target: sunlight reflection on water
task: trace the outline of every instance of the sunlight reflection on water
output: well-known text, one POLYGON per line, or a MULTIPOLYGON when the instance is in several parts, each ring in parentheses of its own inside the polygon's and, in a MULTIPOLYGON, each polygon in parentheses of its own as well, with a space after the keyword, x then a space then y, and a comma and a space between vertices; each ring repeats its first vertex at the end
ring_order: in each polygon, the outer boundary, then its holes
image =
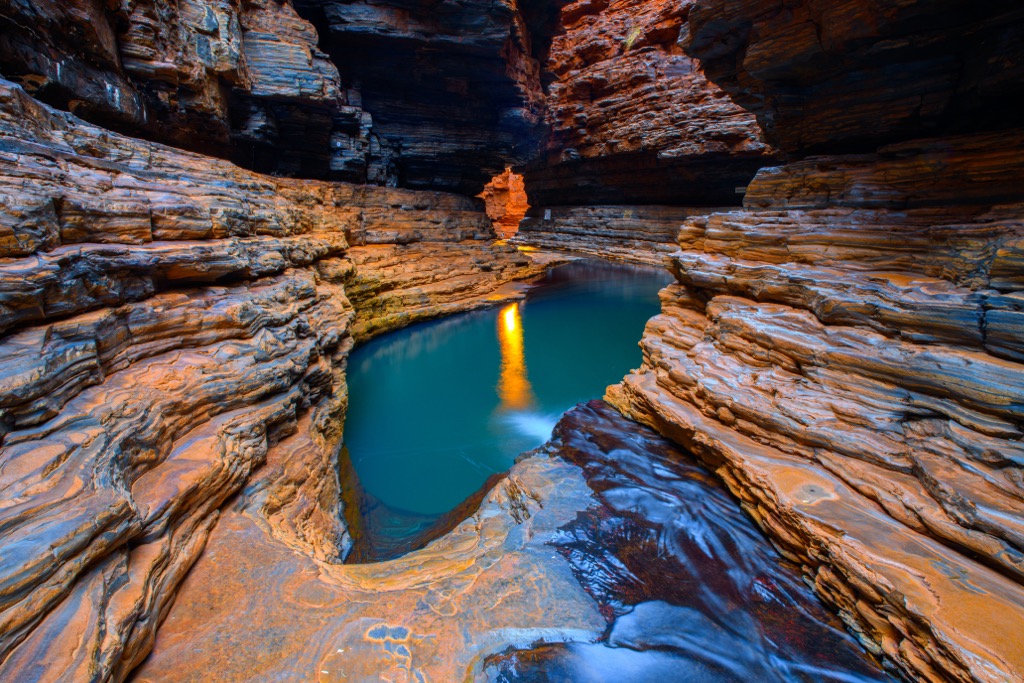
POLYGON ((525 358, 522 321, 518 301, 507 305, 498 316, 497 323, 499 346, 501 354, 501 367, 498 385, 498 394, 501 401, 500 409, 509 410, 523 410, 536 404, 536 399, 528 378, 525 358))

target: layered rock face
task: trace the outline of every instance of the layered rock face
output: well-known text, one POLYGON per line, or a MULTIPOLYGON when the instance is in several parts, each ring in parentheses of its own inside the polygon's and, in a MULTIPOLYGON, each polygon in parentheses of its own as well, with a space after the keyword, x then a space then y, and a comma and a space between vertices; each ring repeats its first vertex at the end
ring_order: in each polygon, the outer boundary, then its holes
POLYGON ((1001 37, 1019 34, 1021 21, 999 3, 967 15, 953 30, 943 7, 927 3, 846 3, 839 7, 809 0, 786 5, 700 0, 690 13, 692 54, 705 59, 709 74, 766 122, 769 140, 794 153, 860 150, 856 155, 812 157, 760 172, 746 192, 744 209, 688 219, 677 237, 679 250, 668 258, 679 283, 663 291, 663 314, 650 322, 642 343, 645 365, 608 394, 619 408, 690 448, 709 464, 867 646, 912 680, 1024 681, 1019 634, 1024 633, 1024 542, 1021 537, 1024 376, 1021 336, 1024 319, 1024 135, 993 112, 974 121, 972 100, 997 82, 996 70, 1012 79, 1021 62, 1001 37), (936 55, 962 39, 988 50, 954 64, 936 55), (908 139, 909 135, 974 128, 970 134, 908 139), (943 102, 944 116, 932 117, 926 90, 943 102), (902 106, 911 94, 921 108, 912 116, 902 106), (908 80, 881 82, 890 72, 908 80), (877 148, 867 141, 900 140, 877 148))
POLYGON ((657 434, 620 416, 597 400, 563 416, 551 442, 515 465, 481 500, 479 506, 449 534, 404 557, 372 565, 329 565, 295 552, 262 531, 259 500, 246 490, 222 516, 204 554, 188 577, 151 655, 132 680, 148 683, 208 681, 214 671, 218 681, 458 681, 647 680, 652 671, 717 680, 789 681, 810 669, 817 680, 865 683, 887 679, 814 599, 813 595, 710 476, 657 434), (561 641, 584 650, 592 659, 572 676, 539 676, 514 648, 561 641), (602 651, 620 666, 595 667, 602 651), (585 644, 608 630, 609 644, 585 644), (691 627, 679 638, 681 623, 691 627))
POLYGON ((676 237, 683 222, 693 216, 704 216, 715 210, 710 208, 649 205, 607 205, 603 206, 561 206, 532 211, 521 223, 513 244, 551 251, 574 253, 627 262, 659 267, 663 265, 665 256, 677 250, 676 237))
POLYGON ((99 2, 24 2, 1 0, 0 11, 0 71, 40 99, 110 129, 229 159, 244 168, 279 175, 474 193, 510 162, 522 162, 534 155, 542 108, 539 74, 531 33, 543 44, 549 8, 535 0, 486 4, 454 2, 334 2, 323 0, 210 0, 99 2))
MULTIPOLYGON (((552 457, 521 462, 465 523, 417 554, 377 567, 340 566, 351 543, 343 518, 337 456, 346 401, 345 360, 351 344, 410 322, 515 297, 539 266, 495 238, 480 202, 466 196, 285 178, 290 175, 476 193, 495 172, 534 157, 546 83, 548 136, 526 177, 534 208, 519 239, 523 244, 650 263, 668 258, 676 278, 643 339, 644 366, 607 395, 620 410, 690 448, 710 466, 867 647, 906 678, 933 681, 1024 681, 1024 442, 1024 134, 1016 117, 1024 92, 1024 14, 1014 3, 735 0, 533 2, 239 0, 0 2, 0 70, 40 99, 105 127, 41 104, 9 81, 0 81, 0 673, 0 681, 123 680, 144 660, 177 595, 180 608, 139 680, 380 677, 455 680, 483 672, 483 657, 529 641, 597 638, 609 625, 577 579, 594 561, 580 554, 571 569, 546 543, 559 530, 588 542, 587 522, 600 532, 617 500, 642 500, 672 468, 652 463, 645 491, 594 499, 580 470, 552 457), (737 211, 705 208, 729 204, 778 147, 790 164, 760 170, 737 211), (267 175, 158 143, 214 154, 267 175), (562 28, 548 51, 554 12, 562 28)), ((675 619, 680 611, 658 607, 621 621, 675 619)), ((639 466, 615 467, 617 491, 639 466)), ((609 467, 608 449, 578 460, 609 467)), ((771 650, 753 664, 777 674, 771 650)))
POLYGON ((725 206, 739 203, 735 188, 743 188, 771 155, 753 116, 733 103, 725 93, 706 79, 698 62, 684 54, 678 39, 686 35, 691 2, 650 2, 642 0, 577 0, 561 9, 560 32, 554 38, 544 67, 550 133, 540 158, 526 167, 527 192, 534 207, 605 204, 666 204, 700 206, 725 206))
POLYGON ((487 4, 457 0, 368 0, 350 3, 333 0, 301 0, 296 6, 318 26, 328 51, 339 68, 344 81, 359 89, 364 107, 373 115, 374 128, 395 151, 393 161, 397 181, 404 187, 441 189, 474 195, 509 163, 521 163, 532 156, 541 120, 542 96, 534 41, 542 42, 547 4, 536 0, 504 0, 487 4))
POLYGON ((324 564, 264 533, 260 502, 244 493, 215 527, 206 552, 188 576, 172 612, 161 629, 154 652, 131 679, 140 683, 209 681, 213 671, 223 683, 266 680, 331 682, 391 680, 404 682, 473 680, 487 655, 506 649, 511 643, 598 637, 606 624, 592 600, 574 578, 569 565, 546 544, 554 532, 590 503, 590 493, 578 468, 556 459, 536 458, 523 463, 485 495, 478 509, 450 532, 427 547, 388 562, 369 564, 324 564))
POLYGON ((547 95, 546 115, 550 131, 540 155, 525 167, 526 190, 532 206, 514 243, 535 248, 569 251, 639 263, 660 265, 662 255, 676 250, 675 236, 684 219, 739 203, 743 190, 758 169, 774 160, 774 151, 763 139, 754 116, 737 105, 705 77, 700 63, 683 52, 680 41, 688 35, 688 17, 692 3, 645 2, 638 0, 580 0, 565 6, 543 70, 547 95))
POLYGON ((269 532, 281 543, 326 563, 340 560, 349 544, 340 509, 336 456, 346 398, 344 362, 354 336, 380 313, 358 296, 353 307, 343 286, 366 280, 406 294, 402 304, 416 303, 408 317, 387 317, 379 327, 478 305, 489 297, 516 295, 501 285, 533 270, 507 248, 495 248, 488 220, 475 201, 460 196, 273 178, 244 171, 224 162, 120 136, 39 104, 6 80, 0 83, 0 304, 0 545, 0 680, 120 680, 145 657, 182 579, 200 553, 224 503, 260 471, 252 490, 269 532), (363 254, 388 249, 403 265, 400 274, 363 254), (410 285, 403 272, 412 270, 431 285, 410 285))
POLYGON ((5 76, 20 83, 34 96, 109 128, 232 160, 240 165, 263 172, 364 182, 387 182, 387 156, 371 130, 372 119, 359 105, 359 92, 343 87, 336 67, 317 46, 318 38, 313 26, 299 17, 290 3, 271 0, 187 0, 169 3, 141 0, 117 4, 94 2, 20 2, 0 1, 0 68, 5 76))

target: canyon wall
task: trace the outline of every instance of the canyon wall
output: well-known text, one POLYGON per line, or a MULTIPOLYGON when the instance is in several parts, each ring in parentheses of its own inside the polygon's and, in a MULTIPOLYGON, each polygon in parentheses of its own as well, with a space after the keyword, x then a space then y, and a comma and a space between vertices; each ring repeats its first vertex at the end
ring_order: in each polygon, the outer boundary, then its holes
POLYGON ((507 282, 536 272, 532 264, 509 247, 495 246, 489 221, 475 199, 454 195, 260 176, 222 161, 111 133, 33 100, 17 85, 0 80, 0 491, 0 573, 0 680, 121 680, 145 657, 181 583, 230 497, 247 484, 270 534, 322 563, 338 562, 350 544, 342 519, 336 460, 346 399, 344 360, 355 339, 414 320, 520 295, 507 282))
POLYGON ((378 167, 386 163, 371 132, 372 118, 359 105, 358 91, 343 87, 337 68, 319 48, 316 30, 296 14, 290 2, 271 0, 187 0, 170 4, 143 0, 115 4, 86 1, 25 3, 6 0, 0 3, 0 71, 36 97, 107 128, 230 159, 243 166, 265 172, 308 177, 331 177, 359 182, 382 175, 378 167))
POLYGON ((736 187, 742 188, 771 155, 753 116, 732 102, 722 90, 707 81, 698 62, 684 53, 678 39, 686 33, 690 3, 650 2, 642 0, 578 0, 562 8, 559 27, 543 67, 550 134, 538 159, 525 167, 526 190, 534 207, 604 204, 665 204, 707 206, 731 205, 737 202, 736 187))
MULTIPOLYGON (((564 565, 539 540, 572 518, 589 495, 578 473, 557 461, 531 460, 489 494, 479 513, 431 550, 378 571, 336 567, 348 549, 336 460, 346 402, 345 359, 352 344, 409 322, 513 298, 539 266, 495 237, 475 193, 508 163, 525 168, 531 210, 515 243, 647 263, 669 262, 676 279, 643 337, 644 365, 607 395, 619 409, 688 447, 715 471, 866 647, 911 680, 1024 681, 1024 475, 1024 129, 1024 11, 1013 2, 758 0, 516 2, 268 0, 1 2, 0 85, 0 586, 0 681, 123 680, 145 658, 182 582, 213 532, 241 563, 229 586, 215 563, 206 565, 186 603, 192 615, 218 604, 214 626, 262 627, 248 617, 263 558, 300 574, 301 598, 328 606, 331 630, 385 617, 367 595, 394 595, 430 630, 449 634, 433 651, 458 655, 442 677, 519 636, 595 637, 605 625, 564 565), (437 616, 452 607, 484 634, 468 644, 437 616), (485 594, 509 601, 494 615, 474 620, 485 594)), ((168 661, 195 664, 192 631, 205 618, 179 623, 169 636, 168 661)), ((374 642, 358 639, 369 672, 410 635, 387 630, 374 642)), ((288 616, 288 648, 306 648, 304 609, 288 616)), ((335 666, 324 640, 313 654, 273 666, 335 666)), ((267 663, 237 660, 239 681, 267 663)), ((143 680, 165 679, 179 670, 149 667, 143 680)))
POLYGON ((658 267, 662 266, 667 255, 677 250, 675 240, 681 224, 689 217, 706 215, 715 209, 700 207, 686 207, 651 205, 600 205, 596 206, 556 206, 533 212, 522 220, 513 243, 539 249, 561 252, 567 252, 658 267))
POLYGON ((372 114, 375 128, 394 150, 394 170, 398 183, 408 188, 441 189, 474 195, 509 163, 522 163, 533 155, 542 120, 542 96, 536 52, 542 48, 544 17, 550 10, 547 3, 536 0, 503 0, 481 4, 456 0, 363 0, 355 3, 332 0, 299 0, 296 7, 317 25, 326 48, 346 81, 359 89, 364 107, 372 114))
POLYGON ((658 262, 658 252, 672 251, 679 222, 696 211, 677 207, 719 207, 739 204, 743 189, 759 168, 773 161, 775 152, 764 141, 754 116, 735 104, 726 93, 707 80, 699 62, 684 53, 680 42, 688 33, 688 17, 692 2, 671 3, 636 0, 580 0, 564 6, 542 73, 546 94, 548 132, 537 157, 523 168, 531 210, 515 243, 547 249, 564 249, 644 263, 658 262))
POLYGON ((701 61, 709 78, 743 107, 756 114, 770 141, 790 154, 854 152, 908 139, 1020 127, 1019 110, 1024 101, 1024 8, 1010 0, 998 0, 980 5, 950 0, 932 2, 876 0, 802 0, 798 2, 741 0, 731 3, 696 0, 690 12, 686 50, 701 61))
POLYGON ((644 366, 608 392, 617 407, 690 448, 721 476, 755 519, 807 576, 867 647, 912 681, 1024 681, 1021 636, 1024 631, 1024 482, 1021 408, 1024 396, 1024 131, 1012 127, 1021 87, 1021 9, 1002 2, 965 12, 958 3, 815 2, 775 3, 698 0, 690 11, 687 50, 704 63, 708 75, 760 118, 769 141, 800 160, 761 170, 746 191, 743 209, 689 218, 682 226, 669 262, 678 282, 662 293, 663 313, 649 323, 643 340, 644 366))
POLYGON ((272 0, 185 0, 173 3, 138 0, 107 4, 96 0, 26 2, 0 0, 0 72, 41 100, 113 130, 232 160, 244 168, 280 175, 475 193, 509 162, 528 159, 541 119, 539 68, 532 52, 531 26, 542 43, 547 4, 527 0, 485 4, 453 2, 348 2, 272 0))

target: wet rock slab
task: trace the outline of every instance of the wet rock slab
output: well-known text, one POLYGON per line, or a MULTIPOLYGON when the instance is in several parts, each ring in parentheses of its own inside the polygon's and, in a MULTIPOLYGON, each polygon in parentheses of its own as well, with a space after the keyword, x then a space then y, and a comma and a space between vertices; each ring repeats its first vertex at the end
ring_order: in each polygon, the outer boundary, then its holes
POLYGON ((488 681, 655 681, 868 681, 889 680, 801 581, 797 568, 783 559, 713 476, 679 448, 647 428, 627 420, 601 401, 593 401, 568 412, 555 430, 553 451, 581 467, 600 504, 581 512, 573 522, 561 528, 551 541, 610 623, 599 643, 547 644, 525 650, 511 650, 488 660, 488 681))
POLYGON ((392 561, 367 565, 338 565, 315 561, 266 534, 260 512, 258 479, 222 517, 158 635, 154 650, 133 681, 378 681, 539 680, 632 680, 626 675, 672 671, 675 680, 817 680, 881 680, 885 678, 800 581, 712 477, 653 431, 626 420, 600 401, 570 411, 556 430, 556 440, 519 463, 485 495, 479 509, 450 533, 421 550, 392 561), (604 665, 609 678, 591 677, 594 662, 604 665))

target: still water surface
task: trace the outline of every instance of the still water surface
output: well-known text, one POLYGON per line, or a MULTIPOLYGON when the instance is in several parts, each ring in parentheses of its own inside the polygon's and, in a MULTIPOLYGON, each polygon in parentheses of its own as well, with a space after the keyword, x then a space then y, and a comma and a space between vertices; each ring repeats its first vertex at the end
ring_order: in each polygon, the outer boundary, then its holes
POLYGON ((660 271, 578 261, 556 270, 522 302, 412 327, 371 342, 351 355, 351 401, 346 436, 355 471, 346 474, 358 495, 356 562, 385 559, 415 548, 472 512, 476 502, 461 504, 491 476, 508 469, 519 454, 547 442, 558 422, 546 452, 579 465, 596 499, 553 535, 548 545, 566 561, 609 625, 598 642, 543 644, 509 649, 486 658, 484 674, 492 683, 650 683, 891 683, 889 678, 804 585, 799 570, 783 560, 719 482, 687 454, 652 431, 626 419, 600 400, 586 403, 559 417, 577 403, 599 396, 641 360, 637 344, 646 321, 658 311, 657 292, 670 278, 660 271))
POLYGON ((602 396, 607 385, 617 382, 642 360, 637 344, 647 320, 659 311, 657 292, 672 279, 664 270, 581 260, 554 269, 523 301, 409 327, 373 340, 352 352, 349 363, 350 404, 345 427, 345 442, 362 494, 364 531, 379 548, 362 559, 380 559, 409 549, 416 536, 479 489, 491 475, 508 470, 517 455, 545 443, 560 415, 577 403, 602 396))

